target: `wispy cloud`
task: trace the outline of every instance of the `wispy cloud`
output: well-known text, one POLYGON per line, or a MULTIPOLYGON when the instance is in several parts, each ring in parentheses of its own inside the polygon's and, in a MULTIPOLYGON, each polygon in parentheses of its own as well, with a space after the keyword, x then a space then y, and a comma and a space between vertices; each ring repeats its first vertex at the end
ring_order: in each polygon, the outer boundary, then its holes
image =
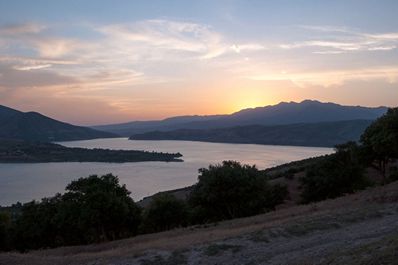
POLYGON ((43 25, 35 23, 24 23, 22 24, 12 24, 4 25, 0 26, 0 35, 5 36, 13 36, 25 34, 35 34, 39 33, 45 29, 47 28, 43 25))
POLYGON ((149 49, 163 49, 166 54, 168 50, 180 52, 187 52, 199 59, 211 59, 233 51, 237 52, 259 50, 264 48, 261 44, 249 43, 245 43, 233 44, 222 35, 214 30, 209 26, 195 23, 164 20, 147 20, 136 23, 130 24, 114 25, 103 27, 98 30, 108 37, 136 46, 145 45, 149 49))
POLYGON ((309 40, 290 42, 292 43, 284 43, 279 45, 280 48, 285 49, 295 49, 312 47, 313 48, 324 48, 329 50, 312 51, 313 53, 320 54, 338 54, 344 52, 375 51, 386 51, 396 49, 398 44, 398 33, 394 32, 378 34, 373 34, 365 33, 345 27, 323 26, 313 26, 305 25, 297 27, 313 32, 317 32, 316 36, 309 40))
POLYGON ((266 80, 270 81, 281 80, 289 80, 300 86, 305 86, 309 84, 324 86, 329 86, 343 83, 352 80, 368 80, 383 79, 390 83, 398 83, 398 66, 396 67, 379 67, 359 69, 348 69, 336 71, 293 72, 273 73, 274 72, 253 75, 248 77, 249 79, 256 80, 266 80))
POLYGON ((51 67, 51 64, 41 64, 43 65, 38 65, 22 66, 14 66, 13 69, 23 71, 35 70, 42 69, 46 68, 51 67))

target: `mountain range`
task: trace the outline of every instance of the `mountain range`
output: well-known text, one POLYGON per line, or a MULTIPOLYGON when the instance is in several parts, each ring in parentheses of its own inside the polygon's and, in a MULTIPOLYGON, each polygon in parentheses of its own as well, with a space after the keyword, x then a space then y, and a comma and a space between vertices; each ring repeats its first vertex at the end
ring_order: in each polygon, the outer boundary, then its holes
POLYGON ((59 141, 82 140, 98 138, 102 138, 117 137, 114 133, 100 131, 90 128, 77 126, 55 120, 36 112, 23 112, 7 107, 0 105, 0 138, 9 139, 15 139, 33 141, 42 141, 46 142, 53 141, 59 141))
POLYGON ((387 111, 387 107, 379 107, 375 108, 356 106, 344 106, 333 103, 323 103, 318 101, 306 100, 299 103, 293 102, 284 102, 274 105, 249 109, 245 109, 229 115, 187 116, 180 116, 154 121, 135 121, 126 123, 96 126, 91 128, 78 126, 55 120, 36 112, 23 112, 0 105, 0 138, 9 139, 16 139, 32 141, 61 141, 80 140, 126 136, 132 139, 161 140, 187 140, 217 142, 271 144, 321 146, 331 146, 348 140, 358 140, 360 135, 370 122, 381 116, 387 111))
POLYGON ((208 130, 209 129, 224 128, 240 126, 255 125, 269 126, 295 124, 343 121, 362 120, 374 120, 382 115, 387 111, 387 107, 379 107, 375 108, 356 106, 345 106, 333 103, 324 103, 317 101, 309 100, 305 100, 299 103, 293 102, 282 102, 276 105, 272 105, 268 106, 242 110, 229 115, 191 116, 184 116, 174 117, 156 121, 140 121, 118 124, 95 126, 92 128, 96 129, 106 131, 128 137, 134 135, 154 131, 170 131, 182 129, 208 130))

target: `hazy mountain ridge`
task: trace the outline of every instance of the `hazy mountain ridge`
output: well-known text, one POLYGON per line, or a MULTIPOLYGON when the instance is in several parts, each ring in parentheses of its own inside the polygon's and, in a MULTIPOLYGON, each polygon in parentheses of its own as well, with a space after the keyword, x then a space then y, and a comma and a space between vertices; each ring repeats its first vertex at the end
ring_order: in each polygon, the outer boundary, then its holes
POLYGON ((186 116, 180 116, 167 118, 163 120, 143 121, 135 121, 124 123, 117 124, 103 125, 93 126, 94 129, 106 131, 118 134, 124 136, 129 136, 133 133, 141 133, 154 130, 173 130, 182 127, 187 126, 192 123, 204 121, 218 120, 220 118, 228 115, 205 115, 207 116, 194 115, 190 116, 188 115, 186 116))
POLYGON ((213 129, 181 129, 170 131, 156 131, 133 135, 129 139, 136 140, 181 140, 228 143, 257 144, 307 146, 314 146, 331 147, 349 141, 357 141, 365 129, 371 124, 372 120, 355 120, 351 121, 326 122, 312 123, 303 123, 297 124, 269 126, 253 125, 223 128, 213 129))
POLYGON ((375 108, 356 106, 345 106, 333 103, 324 103, 317 101, 305 100, 299 103, 293 102, 282 102, 278 104, 250 109, 245 109, 229 115, 199 116, 186 116, 169 118, 164 120, 156 121, 145 121, 111 125, 94 126, 93 128, 115 133, 126 136, 153 131, 171 131, 179 129, 210 129, 252 125, 262 125, 267 126, 306 123, 331 122, 338 121, 361 120, 373 120, 379 117, 386 112, 387 107, 379 107, 375 108))
POLYGON ((59 121, 48 117, 36 112, 22 112, 0 105, 0 138, 17 139, 33 141, 57 141, 80 140, 115 137, 116 135, 112 133, 100 131, 85 127, 77 126, 59 121))

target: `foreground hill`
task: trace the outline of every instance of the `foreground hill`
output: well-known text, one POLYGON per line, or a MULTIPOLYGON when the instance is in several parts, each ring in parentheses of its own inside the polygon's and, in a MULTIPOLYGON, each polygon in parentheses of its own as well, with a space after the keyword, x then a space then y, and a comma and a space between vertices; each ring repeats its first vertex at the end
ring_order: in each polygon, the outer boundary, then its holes
POLYGON ((36 112, 22 112, 0 105, 0 138, 19 139, 33 141, 59 141, 84 140, 98 138, 107 138, 117 136, 111 133, 100 131, 89 128, 73 125, 55 120, 36 112))
POLYGON ((394 264, 398 258, 398 213, 396 205, 398 201, 398 181, 388 185, 374 188, 355 194, 314 204, 293 207, 251 217, 227 221, 212 225, 191 227, 154 234, 138 236, 134 238, 87 246, 66 247, 48 250, 34 251, 25 254, 13 253, 0 253, 0 264, 50 264, 54 265, 73 264, 233 264, 394 264))
POLYGON ((62 146, 58 144, 38 142, 31 142, 19 140, 4 140, 0 139, 0 163, 32 163, 55 162, 131 162, 154 161, 176 162, 183 161, 179 158, 183 156, 179 153, 173 154, 131 150, 120 150, 98 149, 72 148, 62 146))
POLYGON ((125 136, 152 131, 169 131, 179 129, 209 129, 253 125, 262 125, 266 126, 305 123, 311 123, 356 120, 374 120, 379 117, 387 111, 387 107, 381 107, 375 108, 356 106, 345 106, 333 103, 324 103, 317 101, 306 100, 299 103, 293 102, 282 102, 276 105, 273 105, 251 109, 245 109, 230 115, 198 116, 188 116, 176 117, 158 121, 150 121, 134 122, 121 124, 97 126, 94 128, 119 134, 125 136))
POLYGON ((136 140, 181 140, 210 142, 233 143, 255 144, 276 145, 311 146, 317 146, 332 147, 338 144, 350 141, 357 141, 365 129, 371 124, 372 120, 354 120, 352 121, 324 122, 320 123, 309 123, 285 125, 267 126, 255 125, 203 130, 197 129, 181 129, 170 131, 156 131, 133 135, 129 139, 136 140))

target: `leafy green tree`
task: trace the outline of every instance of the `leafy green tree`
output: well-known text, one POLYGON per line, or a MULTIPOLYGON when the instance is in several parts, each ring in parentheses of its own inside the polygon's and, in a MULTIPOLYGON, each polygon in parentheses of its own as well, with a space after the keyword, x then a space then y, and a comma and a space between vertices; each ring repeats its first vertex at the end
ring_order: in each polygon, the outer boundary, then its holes
POLYGON ((155 232, 167 230, 177 227, 184 226, 188 224, 188 209, 185 201, 177 199, 174 195, 164 193, 155 196, 152 200, 150 204, 145 210, 143 214, 143 232, 155 232))
POLYGON ((301 196, 304 203, 318 201, 330 198, 335 198, 347 193, 351 193, 364 188, 370 185, 370 182, 364 177, 364 168, 358 157, 360 150, 356 143, 352 142, 336 146, 336 153, 324 158, 308 169, 305 176, 300 179, 302 192, 301 196))
POLYGON ((387 113, 378 119, 369 126, 365 131, 361 137, 361 142, 365 151, 363 152, 367 155, 367 159, 369 162, 376 161, 379 169, 382 173, 385 181, 386 179, 386 168, 389 161, 393 158, 398 158, 398 108, 392 108, 387 111, 387 113))
POLYGON ((287 194, 287 189, 282 187, 275 188, 269 184, 265 175, 254 166, 242 165, 238 162, 232 161, 225 161, 220 165, 210 165, 208 169, 204 168, 200 169, 199 181, 194 187, 189 200, 190 204, 193 208, 194 212, 194 222, 202 222, 222 220, 258 214, 275 208, 276 205, 282 202, 287 194))

